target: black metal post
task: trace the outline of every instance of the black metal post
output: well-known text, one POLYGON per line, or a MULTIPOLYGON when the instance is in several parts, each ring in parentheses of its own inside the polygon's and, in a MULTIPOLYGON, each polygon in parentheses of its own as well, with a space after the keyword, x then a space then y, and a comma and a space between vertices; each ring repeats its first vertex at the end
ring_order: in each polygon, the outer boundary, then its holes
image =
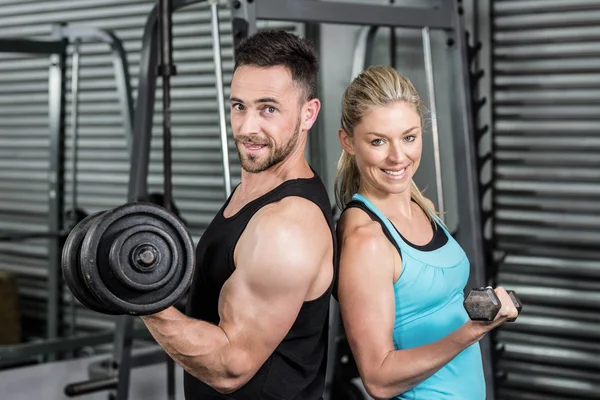
MULTIPOLYGON (((461 193, 458 204, 459 218, 459 226, 456 235, 457 240, 465 250, 471 263, 471 272, 467 288, 486 286, 483 235, 481 227, 481 207, 479 195, 479 181, 477 161, 477 151, 475 147, 475 128, 473 124, 473 110, 469 94, 470 86, 469 82, 470 76, 468 57, 468 50, 462 16, 462 6, 460 0, 450 0, 443 3, 443 10, 452 16, 454 30, 448 34, 448 63, 451 69, 452 76, 450 93, 455 97, 451 103, 453 140, 457 175, 457 193, 461 193)), ((490 340, 487 336, 480 342, 487 389, 487 399, 494 400, 494 376, 491 363, 491 349, 490 340)))
MULTIPOLYGON (((48 226, 50 232, 59 232, 63 230, 64 214, 64 197, 65 129, 65 112, 66 50, 67 42, 63 40, 63 45, 61 51, 50 56, 49 79, 50 157, 48 195, 49 203, 48 226)), ((62 305, 62 285, 61 256, 64 238, 57 236, 51 236, 48 241, 48 273, 47 332, 47 339, 54 339, 61 335, 62 305)), ((51 360, 55 359, 55 354, 48 355, 51 360)))
POLYGON ((172 5, 171 0, 158 0, 158 8, 159 12, 158 21, 159 40, 160 44, 159 55, 158 75, 162 77, 163 107, 163 144, 164 186, 164 207, 171 211, 172 199, 172 171, 171 142, 172 138, 171 129, 171 101, 170 94, 171 88, 170 81, 170 77, 176 75, 177 71, 172 58, 172 5))

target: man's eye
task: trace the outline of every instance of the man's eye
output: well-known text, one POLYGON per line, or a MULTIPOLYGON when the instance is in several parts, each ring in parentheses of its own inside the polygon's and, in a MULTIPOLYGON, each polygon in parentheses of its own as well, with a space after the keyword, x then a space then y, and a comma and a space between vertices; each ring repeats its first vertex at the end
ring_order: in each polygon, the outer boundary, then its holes
POLYGON ((243 111, 244 107, 242 104, 237 103, 233 105, 233 108, 238 111, 243 111))
POLYGON ((271 106, 268 106, 265 108, 266 112, 271 114, 276 112, 276 109, 275 108, 271 106))

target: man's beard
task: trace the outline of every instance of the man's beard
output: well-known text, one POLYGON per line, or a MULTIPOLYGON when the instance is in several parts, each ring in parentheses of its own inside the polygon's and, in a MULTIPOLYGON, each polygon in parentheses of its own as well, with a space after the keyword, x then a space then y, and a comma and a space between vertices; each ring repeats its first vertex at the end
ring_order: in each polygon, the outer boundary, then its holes
POLYGON ((299 138, 300 120, 298 121, 293 134, 286 144, 281 147, 273 148, 272 143, 255 142, 252 137, 246 136, 240 136, 235 139, 238 156, 242 167, 246 172, 253 173, 260 173, 282 162, 292 153, 296 146, 299 138), (261 160, 260 158, 252 154, 242 155, 239 149, 245 143, 253 143, 265 145, 269 151, 267 157, 261 160))

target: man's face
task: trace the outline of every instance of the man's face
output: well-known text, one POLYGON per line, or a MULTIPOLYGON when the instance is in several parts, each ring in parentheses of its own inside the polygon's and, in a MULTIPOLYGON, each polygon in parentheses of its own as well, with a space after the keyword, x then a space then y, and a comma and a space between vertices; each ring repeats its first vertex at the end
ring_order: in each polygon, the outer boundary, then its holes
POLYGON ((235 72, 232 80, 230 101, 231 109, 231 123, 233 134, 242 168, 246 171, 252 173, 259 173, 285 160, 297 148, 300 132, 303 127, 301 117, 303 105, 303 91, 292 79, 291 74, 288 69, 282 66, 263 68, 252 66, 241 66, 235 72))

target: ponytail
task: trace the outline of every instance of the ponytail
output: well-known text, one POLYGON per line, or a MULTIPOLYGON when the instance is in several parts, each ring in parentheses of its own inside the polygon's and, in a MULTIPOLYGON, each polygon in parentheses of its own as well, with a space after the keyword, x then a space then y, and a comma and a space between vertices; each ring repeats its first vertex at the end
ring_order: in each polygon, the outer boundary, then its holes
POLYGON ((360 175, 354 159, 352 155, 343 150, 338 162, 338 166, 335 181, 335 198, 338 206, 342 211, 351 200, 353 195, 358 191, 360 183, 360 175))

